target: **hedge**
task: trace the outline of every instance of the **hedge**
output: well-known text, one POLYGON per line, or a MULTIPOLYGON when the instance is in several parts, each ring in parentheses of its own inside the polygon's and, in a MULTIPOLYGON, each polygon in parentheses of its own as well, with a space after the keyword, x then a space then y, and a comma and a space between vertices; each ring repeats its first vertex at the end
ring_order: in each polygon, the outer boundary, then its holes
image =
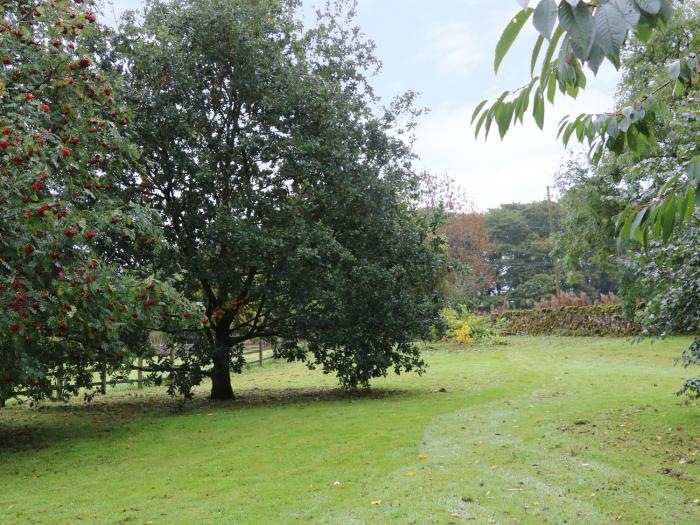
POLYGON ((621 305, 572 306, 555 308, 538 308, 526 310, 514 310, 490 315, 492 321, 504 335, 558 335, 581 336, 633 336, 642 334, 642 327, 639 323, 626 318, 621 305))

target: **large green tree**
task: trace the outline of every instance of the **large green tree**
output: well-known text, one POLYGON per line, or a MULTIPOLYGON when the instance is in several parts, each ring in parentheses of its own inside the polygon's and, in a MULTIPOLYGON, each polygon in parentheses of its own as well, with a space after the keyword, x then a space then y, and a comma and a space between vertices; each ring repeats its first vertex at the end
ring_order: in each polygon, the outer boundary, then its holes
POLYGON ((127 367, 134 356, 147 354, 147 330, 169 323, 179 302, 173 290, 153 277, 132 271, 127 265, 117 265, 109 254, 118 252, 127 259, 158 237, 158 216, 142 206, 129 202, 117 180, 119 173, 126 170, 134 150, 124 136, 130 113, 116 101, 113 80, 97 67, 89 44, 100 32, 90 3, 65 0, 47 2, 7 1, 0 2, 0 260, 0 400, 22 395, 40 398, 51 394, 54 377, 64 382, 64 396, 92 383, 93 368, 116 369, 127 367))
MULTIPOLYGON (((683 96, 662 90, 656 94, 656 109, 652 125, 655 142, 641 151, 628 150, 604 157, 599 164, 586 166, 582 171, 571 169, 565 178, 568 182, 565 199, 567 214, 560 248, 569 259, 578 260, 590 253, 594 258, 614 264, 622 281, 621 292, 631 310, 644 304, 641 314, 648 334, 698 333, 697 283, 698 221, 693 202, 682 194, 674 196, 673 182, 685 181, 684 174, 688 160, 699 153, 700 127, 697 122, 700 109, 696 96, 683 96), (659 209, 664 211, 659 222, 651 223, 646 235, 643 229, 622 227, 624 234, 615 241, 620 214, 631 216, 629 210, 636 210, 635 224, 640 224, 659 209)), ((700 19, 697 2, 689 2, 677 8, 675 16, 664 29, 653 36, 647 44, 632 43, 623 55, 623 76, 618 91, 618 108, 622 109, 647 92, 649 79, 655 78, 663 85, 667 65, 690 50, 700 48, 700 19)), ((686 365, 700 363, 699 344, 695 342, 682 358, 686 365)), ((700 381, 696 378, 687 382, 685 391, 697 395, 700 381)), ((689 93, 697 93, 696 86, 689 86, 689 93)))
POLYGON ((414 207, 418 189, 407 135, 412 124, 411 94, 396 100, 391 106, 380 111, 365 74, 379 67, 371 47, 343 18, 345 11, 324 12, 314 27, 305 32, 296 17, 298 1, 196 0, 170 2, 150 1, 142 20, 127 14, 114 41, 113 66, 122 70, 130 87, 126 101, 133 108, 136 136, 142 154, 143 176, 123 178, 123 184, 131 184, 135 200, 156 208, 163 218, 165 239, 160 264, 170 272, 182 275, 181 290, 189 297, 203 302, 207 318, 182 355, 182 372, 196 381, 208 375, 212 381, 211 398, 228 399, 234 396, 229 372, 242 370, 242 343, 256 337, 275 341, 277 357, 302 361, 336 375, 347 386, 367 385, 370 379, 394 371, 423 370, 424 364, 413 342, 430 331, 438 307, 434 290, 442 273, 438 238, 414 207))

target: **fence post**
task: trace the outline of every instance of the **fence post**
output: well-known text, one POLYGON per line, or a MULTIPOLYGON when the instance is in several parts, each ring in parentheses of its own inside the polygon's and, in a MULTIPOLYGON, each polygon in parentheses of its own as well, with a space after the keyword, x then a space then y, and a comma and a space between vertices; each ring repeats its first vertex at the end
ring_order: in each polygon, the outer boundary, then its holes
POLYGON ((107 391, 107 380, 106 365, 103 365, 101 370, 100 372, 101 388, 101 392, 104 396, 105 395, 107 391))
POLYGON ((0 395, 0 408, 6 407, 5 406, 5 400, 1 392, 0 395))
POLYGON ((58 372, 56 381, 56 385, 57 399, 59 400, 63 400, 63 379, 62 374, 63 370, 63 366, 61 365, 58 370, 58 372))
POLYGON ((142 389, 143 387, 143 370, 142 372, 143 364, 143 358, 139 357, 138 360, 138 364, 137 379, 138 389, 142 389))
POLYGON ((263 362, 263 344, 262 340, 259 340, 259 364, 262 368, 263 362))

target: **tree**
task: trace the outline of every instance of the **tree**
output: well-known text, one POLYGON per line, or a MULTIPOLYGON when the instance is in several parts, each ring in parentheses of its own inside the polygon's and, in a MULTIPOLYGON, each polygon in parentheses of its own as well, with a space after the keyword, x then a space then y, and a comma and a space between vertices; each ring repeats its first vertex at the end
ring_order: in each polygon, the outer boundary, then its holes
POLYGON ((493 285, 495 277, 495 273, 490 263, 489 257, 495 248, 490 239, 485 225, 484 214, 474 212, 468 213, 459 213, 449 216, 445 225, 440 229, 440 233, 444 236, 449 255, 457 264, 448 277, 448 299, 457 304, 464 304, 473 309, 483 307, 493 285))
MULTIPOLYGON (((696 1, 687 2, 664 0, 650 2, 618 0, 593 4, 565 0, 557 6, 553 1, 543 0, 532 10, 525 1, 524 7, 504 33, 496 53, 496 68, 530 15, 541 36, 533 52, 533 69, 545 40, 551 39, 540 79, 533 78, 524 90, 512 93, 507 92, 489 108, 485 101, 474 111, 478 132, 495 120, 503 136, 513 121, 522 120, 532 93, 534 117, 541 127, 544 119, 544 93, 553 102, 557 87, 574 98, 585 85, 584 64, 595 72, 606 57, 618 68, 624 63, 625 73, 618 95, 619 108, 611 114, 585 115, 563 120, 559 129, 565 144, 573 137, 590 145, 590 156, 599 181, 615 195, 621 211, 617 217, 615 230, 625 266, 629 271, 623 291, 630 299, 642 299, 646 305, 644 312, 648 334, 663 335, 677 331, 697 332, 696 275, 698 188, 700 184, 700 157, 697 98, 700 70, 698 60, 700 7, 696 1), (642 250, 627 250, 630 242, 640 243, 642 250), (555 49, 559 49, 559 60, 552 60, 555 49)), ((685 366, 700 363, 700 346, 697 339, 683 356, 685 366)), ((700 380, 690 379, 682 391, 698 395, 700 380)), ((591 186, 587 184, 578 186, 585 190, 591 186)))
POLYGON ((211 377, 213 399, 229 399, 234 396, 229 373, 242 371, 242 343, 256 337, 276 342, 275 356, 336 373, 344 386, 366 386, 370 379, 394 371, 423 370, 424 364, 413 341, 428 334, 440 306, 435 289, 443 273, 439 240, 432 225, 415 210, 419 182, 411 167, 412 152, 403 138, 413 125, 410 93, 379 113, 364 71, 379 67, 371 48, 337 11, 321 13, 318 24, 306 32, 295 18, 296 1, 192 0, 184 3, 150 2, 140 24, 133 13, 122 20, 121 31, 114 39, 113 67, 121 69, 130 88, 125 100, 134 110, 135 137, 142 152, 143 178, 137 183, 129 176, 134 199, 158 209, 163 219, 165 239, 160 264, 170 272, 183 275, 180 288, 187 297, 204 302, 206 319, 182 358, 190 378, 211 377))
MULTIPOLYGON (((641 230, 629 228, 624 236, 619 236, 616 243, 616 224, 625 210, 638 209, 640 214, 650 213, 649 203, 659 195, 670 195, 674 178, 682 174, 688 158, 699 152, 698 102, 692 97, 679 97, 670 92, 657 93, 657 109, 653 123, 654 144, 642 152, 626 151, 622 154, 606 156, 597 166, 589 166, 577 176, 570 170, 566 192, 567 214, 560 248, 571 261, 581 259, 588 251, 593 257, 612 265, 621 283, 620 292, 630 312, 639 310, 648 335, 662 336, 674 333, 695 333, 697 329, 696 281, 697 265, 695 254, 698 248, 697 213, 693 211, 694 205, 685 198, 670 198, 663 222, 644 235, 641 230), (687 214, 685 222, 678 219, 681 214, 687 214)), ((700 43, 700 20, 697 3, 688 3, 677 11, 665 30, 656 34, 647 45, 633 44, 624 52, 623 77, 618 89, 618 105, 622 108, 646 92, 650 78, 661 78, 666 64, 700 43)), ((699 363, 697 340, 683 355, 683 363, 687 366, 699 363)), ((696 378, 687 381, 683 391, 696 396, 700 381, 696 378)))
POLYGON ((180 301, 172 289, 153 275, 145 277, 113 263, 105 253, 112 251, 133 254, 158 236, 156 216, 144 207, 128 202, 115 177, 125 169, 134 152, 123 132, 131 116, 115 99, 115 84, 97 66, 86 42, 100 31, 89 3, 55 0, 51 2, 1 2, 0 45, 3 63, 0 67, 0 247, 0 335, 0 400, 21 395, 39 398, 52 394, 50 382, 53 375, 64 382, 64 396, 92 383, 93 368, 118 369, 128 366, 134 356, 147 354, 147 329, 162 325, 176 314, 180 301))
MULTIPOLYGON (((530 17, 539 36, 533 49, 531 64, 531 80, 524 86, 514 91, 505 91, 491 106, 486 100, 477 106, 472 118, 477 136, 483 130, 487 136, 494 121, 502 138, 513 123, 522 122, 530 106, 535 120, 540 127, 544 125, 545 98, 552 104, 558 90, 574 99, 586 85, 585 66, 595 74, 606 59, 620 69, 623 48, 627 41, 635 38, 647 47, 653 37, 668 27, 675 10, 697 18, 698 3, 667 0, 611 0, 604 2, 587 2, 576 0, 540 0, 533 9, 527 0, 522 0, 523 8, 506 28, 496 48, 495 71, 530 17), (546 48, 539 75, 535 75, 541 51, 546 48)), ((691 102, 697 89, 699 72, 697 41, 688 40, 685 46, 676 48, 676 54, 661 73, 649 76, 644 94, 616 112, 565 118, 560 124, 559 132, 565 145, 573 138, 589 145, 592 162, 597 165, 605 156, 628 154, 643 155, 659 143, 653 129, 657 114, 666 110, 661 98, 671 96, 691 102)), ((700 179, 700 155, 691 150, 676 159, 679 163, 677 172, 654 195, 648 195, 645 203, 628 207, 620 217, 618 230, 621 239, 633 238, 644 244, 650 238, 669 240, 675 226, 689 220, 695 207, 695 195, 700 179)))
MULTIPOLYGON (((521 204, 506 204, 488 211, 485 216, 485 225, 494 247, 490 254, 490 262, 496 274, 492 300, 500 304, 504 297, 508 298, 517 309, 527 307, 530 299, 536 300, 549 295, 557 287, 553 271, 553 259, 550 254, 554 246, 550 234, 548 215, 548 205, 546 201, 521 204), (550 283, 548 287, 530 287, 530 292, 524 295, 516 293, 519 287, 534 277, 548 274, 550 283), (542 289, 543 295, 532 298, 532 291, 542 289)), ((560 213, 559 206, 554 206, 554 226, 557 230, 560 213)))

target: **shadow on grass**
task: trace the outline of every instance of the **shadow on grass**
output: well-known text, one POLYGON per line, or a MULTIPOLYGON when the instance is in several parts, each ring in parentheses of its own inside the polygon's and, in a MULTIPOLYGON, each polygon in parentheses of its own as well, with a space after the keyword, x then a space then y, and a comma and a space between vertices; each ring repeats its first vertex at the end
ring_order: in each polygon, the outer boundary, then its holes
POLYGON ((205 391, 198 391, 192 400, 170 397, 161 389, 114 391, 103 397, 97 397, 88 403, 76 400, 66 403, 44 402, 33 408, 28 405, 10 407, 0 410, 0 465, 7 454, 45 449, 62 442, 95 439, 117 432, 126 433, 136 431, 143 420, 156 417, 180 417, 215 410, 219 413, 261 407, 271 408, 313 403, 325 403, 380 400, 396 398, 416 398, 428 392, 394 389, 377 389, 353 390, 334 388, 255 389, 240 391, 232 401, 214 401, 207 398, 205 391))

